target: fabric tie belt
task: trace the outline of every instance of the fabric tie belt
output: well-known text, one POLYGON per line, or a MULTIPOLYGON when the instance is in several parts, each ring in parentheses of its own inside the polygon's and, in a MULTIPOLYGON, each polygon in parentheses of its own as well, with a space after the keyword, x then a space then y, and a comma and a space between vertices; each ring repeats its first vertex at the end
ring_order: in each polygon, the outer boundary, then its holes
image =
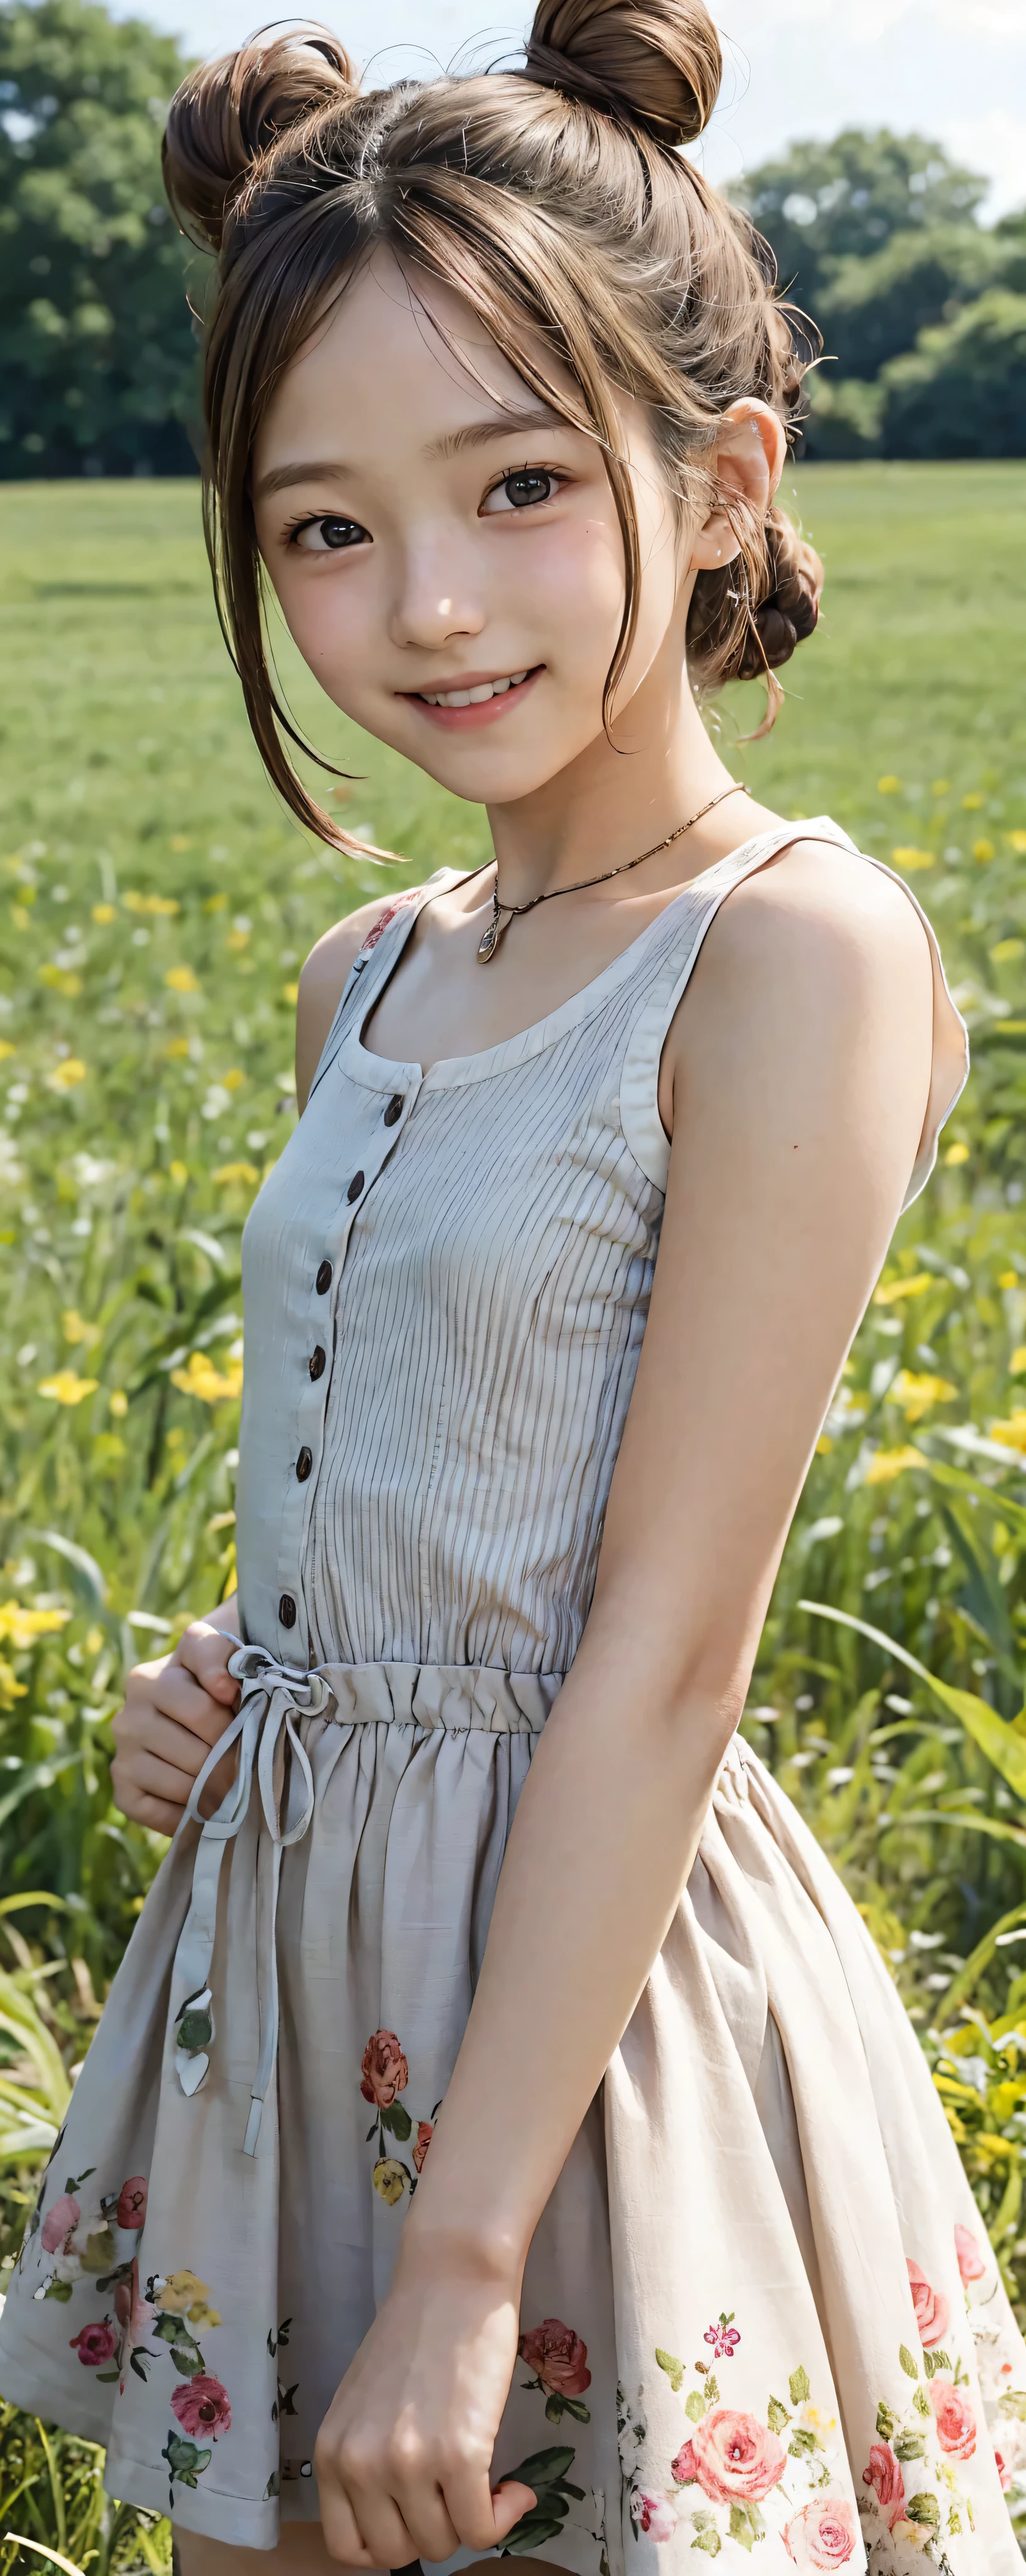
POLYGON ((298 1727, 301 1719, 323 1717, 340 1724, 391 1723, 423 1728, 535 1734, 540 1731, 561 1686, 562 1675, 512 1674, 498 1667, 395 1664, 296 1666, 279 1661, 259 1647, 239 1644, 227 1669, 241 1685, 240 1707, 209 1753, 195 1781, 177 1832, 194 1821, 201 1826, 188 1913, 176 1950, 172 1987, 176 2070, 183 2092, 194 2095, 208 2072, 215 2035, 211 1983, 220 1872, 226 1845, 238 1835, 249 1810, 255 1772, 271 1853, 270 1899, 262 1911, 257 1949, 257 1982, 261 2037, 243 2151, 255 2155, 267 2089, 276 2063, 279 2017, 276 1920, 283 1851, 303 1838, 313 1819, 315 1796, 313 1770, 298 1727), (236 1777, 213 1817, 201 1819, 198 1805, 213 1771, 238 1744, 236 1777))

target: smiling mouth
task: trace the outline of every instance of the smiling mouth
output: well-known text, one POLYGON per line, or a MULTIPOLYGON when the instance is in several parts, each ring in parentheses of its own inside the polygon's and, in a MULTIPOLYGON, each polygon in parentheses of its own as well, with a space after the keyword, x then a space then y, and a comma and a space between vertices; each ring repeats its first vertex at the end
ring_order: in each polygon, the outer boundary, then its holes
POLYGON ((441 689, 402 693, 406 704, 423 710, 429 722, 446 730, 462 731, 491 723, 521 701, 545 667, 540 664, 511 674, 489 677, 469 675, 464 683, 441 689))

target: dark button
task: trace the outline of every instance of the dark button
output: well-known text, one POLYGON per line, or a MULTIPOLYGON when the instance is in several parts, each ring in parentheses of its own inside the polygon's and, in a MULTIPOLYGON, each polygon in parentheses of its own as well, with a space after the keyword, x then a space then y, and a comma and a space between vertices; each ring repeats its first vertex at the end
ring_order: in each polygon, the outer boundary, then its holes
POLYGON ((324 1259, 319 1266, 315 1282, 316 1294, 325 1295, 331 1283, 333 1273, 332 1264, 328 1259, 324 1259))
POLYGON ((404 1095, 397 1094, 392 1096, 384 1112, 384 1122, 387 1127, 393 1127, 401 1117, 404 1105, 404 1095))
POLYGON ((308 1365, 311 1380, 315 1382, 320 1378, 324 1371, 326 1364, 326 1354, 324 1348, 318 1344, 311 1356, 308 1365))
POLYGON ((291 1629, 295 1625, 297 1617, 297 1609, 295 1599, 290 1595, 284 1592, 279 1600, 278 1613, 280 1624, 287 1629, 291 1629))
POLYGON ((362 1169, 354 1176, 349 1185, 347 1193, 348 1202, 353 1203, 360 1196, 365 1184, 365 1177, 362 1169))
POLYGON ((312 1465, 312 1451, 308 1446, 304 1446, 300 1452, 296 1464, 296 1477, 301 1482, 306 1481, 311 1473, 312 1465))

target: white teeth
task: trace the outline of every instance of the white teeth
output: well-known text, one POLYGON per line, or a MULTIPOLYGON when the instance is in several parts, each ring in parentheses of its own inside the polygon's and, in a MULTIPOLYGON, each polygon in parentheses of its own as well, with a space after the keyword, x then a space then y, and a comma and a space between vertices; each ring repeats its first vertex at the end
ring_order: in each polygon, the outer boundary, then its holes
POLYGON ((486 702, 494 696, 507 693, 511 687, 522 685, 528 675, 526 670, 509 677, 483 684, 468 690, 456 690, 445 693, 434 693, 423 690, 419 694, 423 701, 431 705, 458 708, 486 702))

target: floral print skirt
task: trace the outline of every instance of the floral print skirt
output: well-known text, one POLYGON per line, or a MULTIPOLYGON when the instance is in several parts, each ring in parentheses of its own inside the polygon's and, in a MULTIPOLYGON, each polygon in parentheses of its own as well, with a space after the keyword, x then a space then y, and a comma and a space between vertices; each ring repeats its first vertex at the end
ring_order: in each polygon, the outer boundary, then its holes
MULTIPOLYGON (((759 1760, 735 1740, 718 1781, 690 1882, 650 1979, 538 2226, 526 2268, 518 2362, 496 2446, 495 2474, 517 2473, 537 2496, 506 2546, 585 2576, 640 2576, 720 2558, 724 2571, 871 2570, 873 2576, 1020 2576, 1004 2492, 1026 2477, 1026 2354, 917 2041, 852 1902, 759 1760)), ((284 2518, 318 2518, 312 2451, 325 2409, 389 2285, 403 2217, 430 2151, 478 1972, 511 1819, 551 1691, 530 1676, 424 1675, 403 1696, 393 1667, 370 1667, 329 1710, 263 1661, 243 1692, 241 1782, 212 1826, 185 1821, 159 1872, 111 1994, 50 2163, 0 2327, 0 2385, 6 2398, 107 2445, 110 2491, 227 2543, 273 2547, 284 2518)))

